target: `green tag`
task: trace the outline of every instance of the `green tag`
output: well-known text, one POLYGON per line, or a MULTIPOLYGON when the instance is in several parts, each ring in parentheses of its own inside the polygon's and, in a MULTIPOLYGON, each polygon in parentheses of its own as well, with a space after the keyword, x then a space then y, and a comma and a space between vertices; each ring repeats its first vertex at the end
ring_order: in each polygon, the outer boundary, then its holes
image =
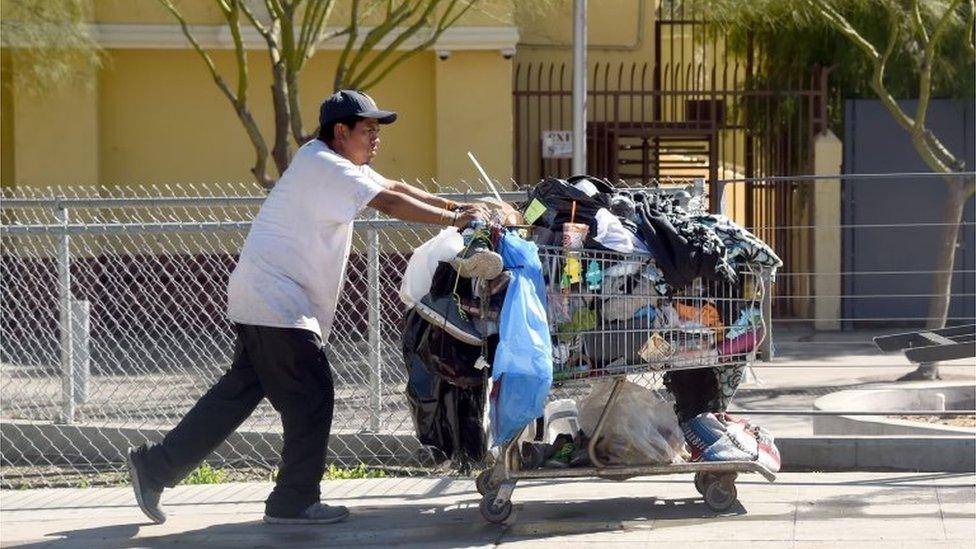
POLYGON ((547 207, 536 199, 533 199, 526 209, 524 214, 524 218, 527 223, 531 225, 532 224, 547 211, 547 207))

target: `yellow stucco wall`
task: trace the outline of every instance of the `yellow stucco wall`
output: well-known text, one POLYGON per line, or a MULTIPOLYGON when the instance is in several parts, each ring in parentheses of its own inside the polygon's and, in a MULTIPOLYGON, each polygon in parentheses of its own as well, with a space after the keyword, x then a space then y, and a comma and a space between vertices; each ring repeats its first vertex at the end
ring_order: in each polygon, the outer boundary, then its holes
POLYGON ((99 183, 98 140, 98 107, 96 85, 56 89, 43 96, 25 93, 14 93, 13 124, 14 171, 17 184, 38 185, 91 185, 99 183))
MULTIPOLYGON (((104 184, 209 183, 251 180, 250 169, 255 159, 251 145, 227 100, 221 95, 200 59, 189 49, 115 49, 106 51, 106 64, 98 76, 93 100, 68 94, 44 99, 42 110, 33 101, 4 98, 4 121, 27 123, 27 129, 12 131, 6 122, 2 140, 4 163, 2 182, 34 185, 75 183, 78 176, 104 184), (84 146, 55 167, 42 164, 47 145, 37 124, 80 109, 73 123, 72 138, 84 146)), ((478 178, 465 153, 471 149, 493 177, 505 181, 511 177, 513 152, 512 69, 517 63, 571 62, 572 0, 517 2, 510 0, 486 0, 457 23, 472 26, 517 26, 521 37, 514 60, 507 60, 496 51, 454 51, 449 59, 441 60, 431 51, 410 59, 370 92, 382 106, 400 111, 400 121, 384 130, 376 169, 389 177, 411 181, 437 179, 446 187, 478 178)), ((656 0, 589 0, 589 66, 608 63, 649 63, 653 61, 656 0)), ((156 0, 95 0, 94 18, 98 23, 171 25, 175 22, 156 0)), ((338 51, 324 50, 317 53, 302 76, 302 108, 307 132, 315 127, 319 102, 330 89, 338 51)), ((260 49, 249 51, 251 67, 251 108, 271 143, 270 77, 266 52, 260 49)), ((223 18, 211 2, 184 0, 177 3, 193 24, 220 24, 223 18)), ((233 84, 235 76, 231 51, 211 52, 226 79, 233 84)), ((339 1, 333 22, 341 23, 349 2, 339 1)))
MULTIPOLYGON (((169 24, 173 21, 166 9, 161 6, 158 0, 94 0, 94 19, 100 22, 109 23, 169 24)), ((516 12, 514 0, 480 0, 457 21, 457 25, 498 25, 511 23, 516 12)), ((190 24, 219 24, 224 22, 223 16, 214 2, 203 0, 174 0, 174 3, 190 24)), ((381 20, 385 3, 375 2, 361 2, 360 23, 369 25, 381 20), (370 5, 379 9, 369 10, 370 5)), ((334 6, 330 26, 338 26, 347 22, 351 11, 351 2, 347 0, 336 0, 334 6)), ((253 6, 261 6, 263 1, 249 3, 253 6)), ((440 9, 444 10, 448 3, 443 3, 440 9)), ((255 13, 259 13, 261 9, 255 9, 255 13)))
POLYGON ((14 110, 13 93, 11 86, 12 69, 9 52, 3 51, 0 54, 0 185, 11 183, 15 180, 15 172, 14 161, 15 157, 14 140, 14 125, 13 114, 14 110))
MULTIPOLYGON (((76 183, 114 185, 188 183, 214 185, 252 180, 253 148, 230 104, 215 85, 201 59, 190 49, 109 49, 91 91, 63 90, 36 99, 5 93, 2 106, 3 185, 71 185, 76 183), (71 122, 59 141, 50 130, 67 119, 71 122), (53 153, 60 157, 57 163, 48 161, 53 153)), ((476 179, 465 152, 473 149, 493 176, 505 181, 511 177, 511 63, 496 50, 482 51, 454 51, 451 58, 441 62, 431 50, 410 58, 369 91, 381 106, 400 112, 398 123, 384 127, 375 167, 387 177, 414 182, 421 179, 428 188, 435 177, 443 186, 458 186, 457 179, 476 179)), ((340 51, 327 49, 316 52, 301 76, 301 100, 305 131, 315 131, 320 101, 330 92, 340 51)), ((173 25, 176 21, 154 0, 96 0, 93 19, 99 23, 173 25)), ((271 74, 266 50, 249 50, 250 78, 250 108, 260 124, 270 149, 272 142, 271 74)), ((510 26, 514 13, 511 0, 489 0, 457 21, 459 26, 510 26)), ((178 4, 192 24, 220 24, 223 18, 210 2, 184 0, 178 4)), ((232 88, 237 81, 232 51, 211 50, 213 59, 232 88)), ((333 24, 340 24, 348 2, 339 2, 333 24)), ((8 78, 10 65, 5 61, 1 69, 8 78)))
MULTIPOLYGON (((190 50, 114 50, 100 81, 100 159, 103 183, 111 184, 132 183, 202 183, 220 181, 248 181, 254 160, 253 148, 229 102, 219 91, 198 56, 190 50)), ((379 104, 402 113, 398 122, 383 129, 380 155, 376 161, 376 168, 389 176, 429 178, 435 175, 434 135, 431 130, 434 108, 433 53, 424 53, 407 61, 370 93, 379 104)), ((303 120, 307 132, 317 127, 318 105, 331 90, 331 79, 338 56, 338 52, 326 51, 316 55, 305 69, 301 83, 303 120)), ((251 66, 250 95, 251 109, 271 147, 272 131, 271 82, 266 53, 254 51, 248 55, 251 66)), ((224 51, 212 54, 219 69, 233 81, 233 53, 224 51)))
MULTIPOLYGON (((588 44, 587 60, 591 67, 597 63, 614 62, 649 62, 653 60, 653 35, 655 11, 658 3, 654 0, 589 0, 587 4, 588 44)), ((573 13, 573 0, 551 0, 547 2, 517 2, 516 7, 516 17, 520 32, 520 42, 516 56, 517 63, 564 62, 571 66, 572 61, 573 13)))
POLYGON ((478 172, 467 156, 468 151, 472 152, 490 177, 508 186, 512 170, 512 102, 510 90, 511 62, 505 59, 497 52, 454 52, 449 59, 437 61, 436 87, 437 109, 436 115, 437 179, 444 184, 465 180, 474 188, 480 188, 478 172))

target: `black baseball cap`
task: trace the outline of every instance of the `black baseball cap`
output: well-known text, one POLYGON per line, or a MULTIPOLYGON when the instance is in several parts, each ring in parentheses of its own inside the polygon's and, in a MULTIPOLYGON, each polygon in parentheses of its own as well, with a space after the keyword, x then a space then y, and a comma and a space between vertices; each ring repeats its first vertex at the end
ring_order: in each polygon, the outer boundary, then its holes
POLYGON ((324 127, 334 121, 353 116, 377 119, 380 124, 391 124, 398 118, 396 112, 379 109, 373 99, 365 93, 355 90, 339 90, 325 100, 320 107, 320 125, 324 127))

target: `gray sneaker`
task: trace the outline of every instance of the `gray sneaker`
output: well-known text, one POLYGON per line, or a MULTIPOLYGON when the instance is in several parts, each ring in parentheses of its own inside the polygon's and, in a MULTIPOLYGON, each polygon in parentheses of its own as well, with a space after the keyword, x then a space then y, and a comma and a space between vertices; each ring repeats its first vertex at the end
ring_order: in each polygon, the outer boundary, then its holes
POLYGON ((428 293, 415 307, 418 314, 432 324, 444 330, 454 338, 466 344, 477 346, 482 345, 484 339, 483 335, 478 329, 467 314, 463 312, 453 296, 449 295, 434 298, 428 293))
POLYGON ((350 514, 348 508, 344 506, 330 506, 317 501, 311 505, 298 515, 294 517, 278 517, 266 514, 263 517, 264 522, 270 524, 327 524, 340 522, 346 520, 350 514))
POLYGON ((156 488, 143 472, 145 467, 141 453, 142 447, 133 447, 128 450, 127 461, 130 477, 137 503, 144 514, 157 525, 165 522, 167 517, 160 505, 160 499, 162 492, 162 488, 156 488))
POLYGON ((480 278, 488 280, 497 278, 503 270, 503 260, 499 254, 491 250, 490 238, 481 230, 476 230, 470 243, 455 258, 452 263, 460 276, 466 278, 480 278))

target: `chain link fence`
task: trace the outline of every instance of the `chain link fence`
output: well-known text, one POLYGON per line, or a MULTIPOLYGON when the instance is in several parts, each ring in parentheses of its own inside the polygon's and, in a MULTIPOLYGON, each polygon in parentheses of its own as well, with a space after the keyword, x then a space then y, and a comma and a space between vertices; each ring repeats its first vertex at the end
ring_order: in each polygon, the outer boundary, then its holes
MULTIPOLYGON (((27 188, 5 190, 0 210, 0 486, 5 488, 73 485, 124 480, 124 453, 128 447, 162 437, 231 363, 232 332, 225 315, 227 280, 265 191, 253 185, 217 187, 27 188)), ((779 184, 779 179, 725 183, 726 211, 781 252, 796 245, 795 262, 780 271, 773 295, 776 355, 805 374, 813 367, 851 369, 847 356, 874 357, 871 336, 925 323, 932 276, 943 271, 932 262, 932 242, 938 242, 941 180, 925 174, 884 174, 808 180, 823 206, 788 226, 769 216, 751 222, 736 200, 750 193, 750 186, 779 184), (900 202, 889 197, 893 188, 905 188, 900 202), (880 253, 897 245, 905 253, 880 253), (932 203, 921 209, 919 195, 932 203)), ((430 471, 437 461, 418 444, 403 389, 406 379, 400 348, 403 307, 397 294, 409 253, 438 229, 385 219, 358 219, 345 285, 329 347, 337 394, 329 461, 345 468, 360 464, 430 471)), ((232 472, 267 475, 276 465, 281 439, 279 416, 264 402, 212 457, 211 462, 232 472)), ((955 267, 949 323, 973 323, 972 197, 960 226, 962 236, 955 267)), ((801 413, 813 398, 837 385, 828 375, 804 390, 811 398, 802 400, 757 386, 740 391, 736 402, 771 413, 801 413)), ((878 358, 871 367, 905 368, 903 360, 878 358)), ((476 199, 479 191, 460 189, 454 198, 476 199)), ((645 375, 633 381, 659 386, 659 376, 645 375)), ((584 383, 553 394, 579 396, 584 383)), ((509 193, 505 200, 520 200, 521 193, 509 193)))
MULTIPOLYGON (((192 187, 17 189, 5 192, 2 210, 2 256, 0 260, 0 379, 3 487, 25 487, 76 484, 79 474, 98 479, 121 471, 127 447, 162 437, 230 364, 233 344, 231 326, 225 317, 226 283, 265 192, 254 185, 207 189, 192 187)), ((397 295, 401 274, 411 251, 438 229, 371 217, 357 221, 345 288, 337 312, 330 352, 336 387, 336 405, 329 459, 340 466, 426 467, 432 463, 415 439, 403 389, 406 379, 399 347, 403 308, 397 295)), ((276 465, 281 429, 277 413, 265 401, 211 459, 224 467, 270 471, 276 465)))
MULTIPOLYGON (((75 485, 121 478, 126 448, 162 437, 229 366, 233 347, 232 330, 225 316, 226 284, 253 218, 264 199, 264 191, 253 184, 221 187, 21 188, 5 191, 1 210, 0 301, 0 434, 2 442, 3 487, 75 485)), ((404 309, 397 292, 410 252, 439 229, 370 216, 357 221, 346 280, 329 345, 336 392, 329 461, 343 467, 365 465, 427 470, 437 462, 418 442, 403 392, 406 378, 400 345, 404 309)), ((269 473, 276 466, 281 440, 280 419, 269 403, 264 402, 210 459, 211 463, 234 470, 269 473)), ((479 188, 441 189, 444 196, 470 201, 485 195, 479 188)), ((520 200, 525 193, 502 193, 504 200, 520 200)))

